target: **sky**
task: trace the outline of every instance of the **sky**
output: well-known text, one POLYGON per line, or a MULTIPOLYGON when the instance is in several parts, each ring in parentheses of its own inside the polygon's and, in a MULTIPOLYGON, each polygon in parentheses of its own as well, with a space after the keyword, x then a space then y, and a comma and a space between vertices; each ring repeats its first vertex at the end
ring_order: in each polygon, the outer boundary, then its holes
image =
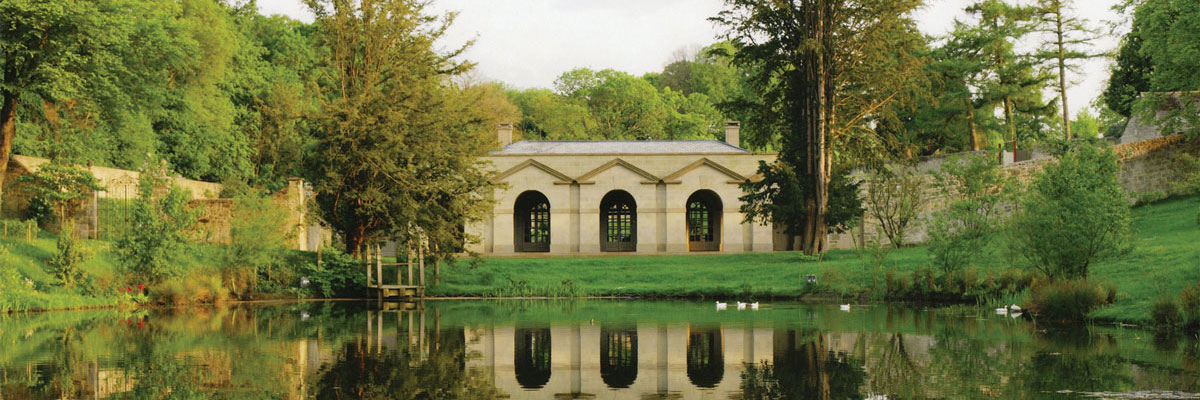
MULTIPOLYGON (((695 49, 716 42, 721 30, 707 19, 722 9, 723 0, 441 0, 434 3, 432 12, 458 11, 459 16, 439 45, 446 49, 455 48, 472 39, 476 42, 464 55, 466 59, 476 62, 476 79, 499 81, 516 88, 551 87, 555 79, 564 72, 575 68, 614 69, 637 75, 661 70, 680 49, 695 49)), ((1068 75, 1073 84, 1068 90, 1069 105, 1073 115, 1090 104, 1102 91, 1109 73, 1110 61, 1099 58, 1087 61, 1079 73, 1068 75)), ((972 0, 927 0, 927 5, 916 14, 919 30, 930 35, 941 35, 951 31, 955 18, 967 18, 961 10, 972 0)), ((282 14, 304 21, 312 21, 313 17, 299 0, 257 0, 260 12, 267 15, 282 14)), ((1109 8, 1118 0, 1076 0, 1076 12, 1099 25, 1121 18, 1109 8)), ((1092 42, 1094 52, 1111 51, 1117 44, 1117 38, 1106 36, 1092 42)))

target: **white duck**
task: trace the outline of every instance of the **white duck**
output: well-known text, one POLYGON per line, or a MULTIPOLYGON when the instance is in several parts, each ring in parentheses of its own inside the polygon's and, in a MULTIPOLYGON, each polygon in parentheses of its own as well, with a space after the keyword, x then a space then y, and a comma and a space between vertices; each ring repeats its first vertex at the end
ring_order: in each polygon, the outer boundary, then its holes
POLYGON ((1007 307, 1003 307, 1001 308, 997 308, 995 309, 995 313, 998 315, 1007 315, 1008 313, 1008 309, 1007 307))
POLYGON ((740 302, 737 302, 737 308, 738 310, 742 310, 746 309, 747 303, 742 302, 738 301, 740 302))
POLYGON ((1021 307, 1015 304, 1013 304, 1008 307, 1012 312, 1018 312, 1018 313, 1022 311, 1021 307))
POLYGON ((850 311, 850 304, 842 304, 844 305, 840 305, 839 308, 842 311, 850 311))
POLYGON ((716 310, 725 310, 727 307, 727 303, 723 303, 718 301, 715 302, 716 308, 716 310))
POLYGON ((758 310, 759 308, 759 304, 758 302, 754 302, 749 305, 752 310, 758 310))

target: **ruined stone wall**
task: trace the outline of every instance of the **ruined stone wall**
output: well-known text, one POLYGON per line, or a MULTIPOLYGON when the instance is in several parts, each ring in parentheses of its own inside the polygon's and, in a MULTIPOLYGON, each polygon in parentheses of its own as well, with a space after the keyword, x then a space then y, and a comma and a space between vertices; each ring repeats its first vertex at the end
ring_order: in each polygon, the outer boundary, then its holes
MULTIPOLYGON (((1131 203, 1147 197, 1177 194, 1171 183, 1181 179, 1184 172, 1179 169, 1177 160, 1180 155, 1186 153, 1195 154, 1200 153, 1200 140, 1190 140, 1181 135, 1174 135, 1118 145, 1112 147, 1120 162, 1119 180, 1131 203)), ((907 226, 905 238, 906 244, 920 244, 929 241, 927 223, 935 213, 944 209, 949 201, 936 187, 932 174, 939 169, 946 157, 939 157, 925 160, 916 166, 917 170, 925 174, 925 202, 918 217, 907 226)), ((855 239, 860 244, 869 243, 877 239, 884 244, 890 244, 880 229, 878 222, 866 217, 863 223, 852 231, 840 234, 830 234, 827 239, 832 248, 855 249, 855 239)), ((1055 162, 1054 158, 1042 157, 1031 160, 1008 164, 1003 167, 1004 172, 1021 184, 1026 185, 1051 162, 1055 162)), ((1012 209, 1012 205, 1001 205, 1001 214, 1009 214, 1012 209)), ((865 182, 861 188, 864 196, 867 189, 865 182)))

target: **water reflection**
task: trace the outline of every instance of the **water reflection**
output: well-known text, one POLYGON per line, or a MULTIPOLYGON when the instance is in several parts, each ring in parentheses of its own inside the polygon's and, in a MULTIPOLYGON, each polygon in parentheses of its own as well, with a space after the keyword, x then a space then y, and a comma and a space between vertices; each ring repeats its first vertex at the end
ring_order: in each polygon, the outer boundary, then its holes
POLYGON ((636 329, 601 329, 600 356, 600 371, 602 380, 609 388, 628 388, 636 381, 638 370, 638 338, 636 329))
POLYGON ((1140 331, 1098 328, 1069 332, 1041 332, 1022 321, 935 311, 873 307, 842 314, 833 307, 778 304, 757 313, 713 312, 707 304, 668 302, 437 302, 384 313, 356 303, 319 303, 156 312, 58 313, 0 317, 0 399, 140 398, 364 398, 368 399, 629 398, 853 399, 884 395, 890 398, 1036 398, 1077 396, 1078 392, 1200 391, 1200 346, 1194 338, 1156 339, 1140 331))
POLYGON ((552 341, 549 328, 533 329, 526 328, 516 330, 514 335, 516 340, 514 352, 515 376, 521 387, 527 389, 538 389, 544 387, 551 377, 551 347, 552 341))

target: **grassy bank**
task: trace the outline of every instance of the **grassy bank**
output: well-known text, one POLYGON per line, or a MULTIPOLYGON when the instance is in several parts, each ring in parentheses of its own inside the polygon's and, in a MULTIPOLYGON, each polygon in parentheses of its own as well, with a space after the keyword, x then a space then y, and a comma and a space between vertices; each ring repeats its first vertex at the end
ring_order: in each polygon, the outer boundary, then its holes
MULTIPOLYGON (((719 255, 625 256, 566 258, 490 258, 474 269, 461 265, 446 270, 441 285, 428 290, 428 294, 448 296, 509 296, 532 295, 570 296, 606 295, 737 298, 764 297, 793 297, 809 294, 833 295, 848 298, 868 293, 877 298, 882 297, 884 275, 867 267, 857 251, 833 250, 817 261, 795 253, 719 255), (802 280, 807 273, 818 276, 818 286, 808 286, 802 280)), ((1200 226, 1196 225, 1197 199, 1187 197, 1134 208, 1136 246, 1131 254, 1093 266, 1092 279, 1113 285, 1118 289, 1117 303, 1094 312, 1091 317, 1101 320, 1143 323, 1148 317, 1150 305, 1158 296, 1179 294, 1184 288, 1200 283, 1200 226)), ((930 263, 930 257, 923 246, 893 250, 887 262, 897 275, 906 276, 930 263)), ((980 280, 1020 266, 1004 249, 1004 243, 994 243, 993 256, 976 264, 972 270, 980 280)))

